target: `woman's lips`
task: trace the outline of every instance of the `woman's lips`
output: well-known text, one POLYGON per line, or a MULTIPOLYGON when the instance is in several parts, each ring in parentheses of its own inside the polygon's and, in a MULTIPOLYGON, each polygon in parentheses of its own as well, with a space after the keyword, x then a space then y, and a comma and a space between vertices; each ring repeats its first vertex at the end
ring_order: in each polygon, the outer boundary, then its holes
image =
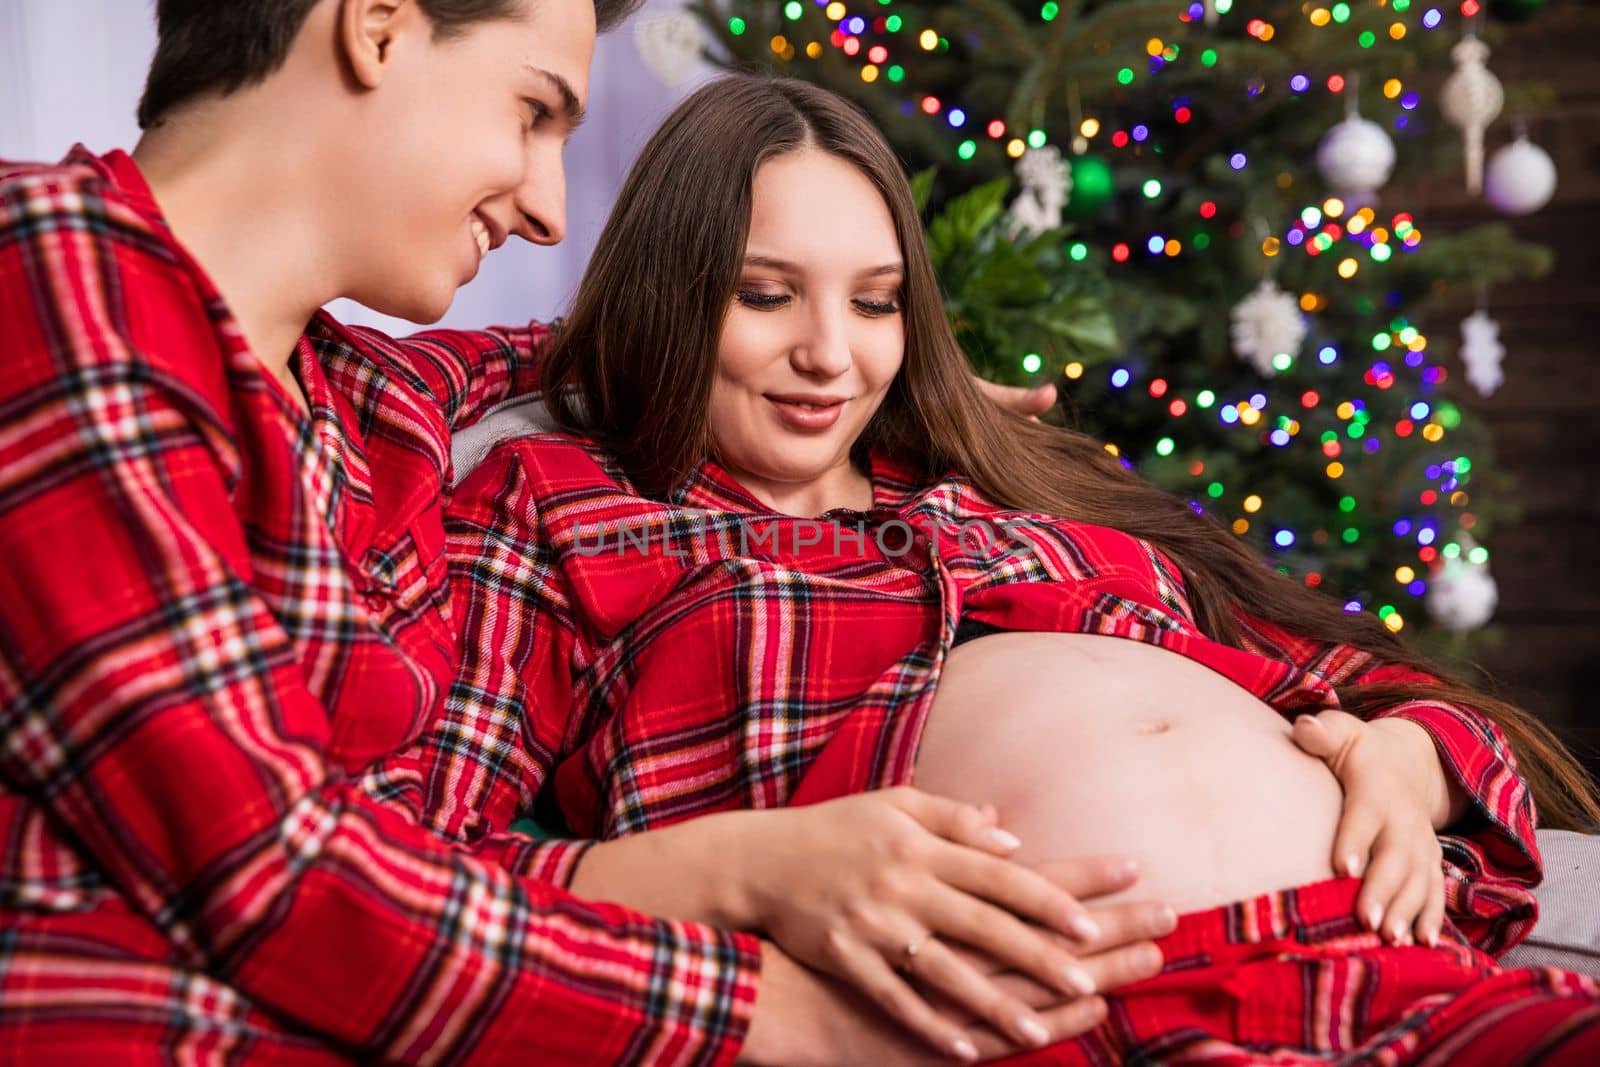
POLYGON ((781 400, 769 396, 765 397, 772 405, 782 421, 792 429, 803 432, 815 432, 828 429, 837 421, 843 409, 845 400, 826 405, 812 405, 781 400))

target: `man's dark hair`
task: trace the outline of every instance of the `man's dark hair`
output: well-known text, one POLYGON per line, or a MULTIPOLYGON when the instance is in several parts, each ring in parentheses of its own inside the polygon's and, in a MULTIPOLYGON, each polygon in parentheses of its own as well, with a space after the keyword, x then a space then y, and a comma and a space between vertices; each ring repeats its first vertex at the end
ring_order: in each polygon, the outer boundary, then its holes
MULTIPOLYGON (((157 0, 158 43, 137 113, 140 128, 148 129, 160 123, 172 109, 202 94, 218 91, 223 96, 263 80, 284 64, 291 44, 318 0, 157 0)), ((474 23, 512 17, 534 0, 415 0, 433 24, 436 39, 457 35, 474 23)), ((598 31, 605 32, 630 15, 642 0, 593 0, 598 31)))

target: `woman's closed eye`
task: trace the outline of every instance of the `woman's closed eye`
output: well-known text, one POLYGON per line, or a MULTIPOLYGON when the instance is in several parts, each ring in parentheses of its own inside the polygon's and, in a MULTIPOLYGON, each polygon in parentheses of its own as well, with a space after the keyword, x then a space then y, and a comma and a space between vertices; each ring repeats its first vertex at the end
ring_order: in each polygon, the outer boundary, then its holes
POLYGON ((870 315, 877 316, 883 316, 897 313, 900 309, 898 297, 891 297, 885 300, 872 300, 864 298, 858 298, 853 302, 857 308, 870 315))
MULTIPOLYGON (((787 305, 791 298, 787 294, 764 293, 740 289, 735 298, 743 305, 758 310, 775 310, 787 305)), ((852 299, 852 305, 863 314, 874 317, 896 314, 900 309, 897 299, 877 300, 862 298, 852 299)))

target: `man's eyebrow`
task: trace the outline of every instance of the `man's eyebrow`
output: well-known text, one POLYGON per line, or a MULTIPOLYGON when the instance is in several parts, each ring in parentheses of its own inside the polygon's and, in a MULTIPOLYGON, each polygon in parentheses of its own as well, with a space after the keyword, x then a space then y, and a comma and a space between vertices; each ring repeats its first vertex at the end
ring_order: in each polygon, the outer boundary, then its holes
MULTIPOLYGON (((803 273, 797 265, 780 258, 758 254, 746 256, 743 261, 746 266, 766 267, 794 274, 803 273)), ((902 274, 904 269, 902 263, 895 262, 860 271, 857 277, 872 277, 902 274)))
POLYGON ((562 76, 546 69, 524 64, 527 70, 546 79, 552 86, 561 99, 564 119, 568 127, 569 134, 576 131, 586 118, 586 110, 569 82, 562 76))

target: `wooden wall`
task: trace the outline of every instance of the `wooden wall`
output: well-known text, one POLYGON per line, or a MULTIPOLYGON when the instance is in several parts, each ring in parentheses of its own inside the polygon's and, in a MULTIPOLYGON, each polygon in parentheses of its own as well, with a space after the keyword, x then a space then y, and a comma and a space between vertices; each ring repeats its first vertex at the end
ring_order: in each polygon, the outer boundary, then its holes
MULTIPOLYGON (((1488 64, 1504 81, 1543 81, 1557 93, 1556 103, 1529 121, 1529 137, 1552 155, 1559 175, 1555 198, 1544 210, 1512 221, 1517 236, 1552 247, 1557 265, 1543 280, 1497 286, 1489 294, 1489 313, 1500 323, 1506 383, 1495 393, 1466 406, 1494 427, 1499 466, 1515 478, 1525 515, 1519 526, 1498 528, 1489 545, 1506 641, 1480 658, 1509 698, 1537 712, 1583 755, 1590 768, 1600 775, 1600 353, 1595 342, 1600 333, 1600 68, 1588 51, 1600 36, 1600 5, 1591 0, 1550 0, 1544 11, 1528 22, 1508 26, 1488 64)), ((1401 187, 1421 228, 1453 228, 1503 217, 1481 200, 1469 198, 1460 182, 1401 187)), ((1450 329, 1472 308, 1469 301, 1431 318, 1433 332, 1450 329)), ((1489 153, 1511 139, 1511 126, 1504 115, 1487 136, 1489 153)))

